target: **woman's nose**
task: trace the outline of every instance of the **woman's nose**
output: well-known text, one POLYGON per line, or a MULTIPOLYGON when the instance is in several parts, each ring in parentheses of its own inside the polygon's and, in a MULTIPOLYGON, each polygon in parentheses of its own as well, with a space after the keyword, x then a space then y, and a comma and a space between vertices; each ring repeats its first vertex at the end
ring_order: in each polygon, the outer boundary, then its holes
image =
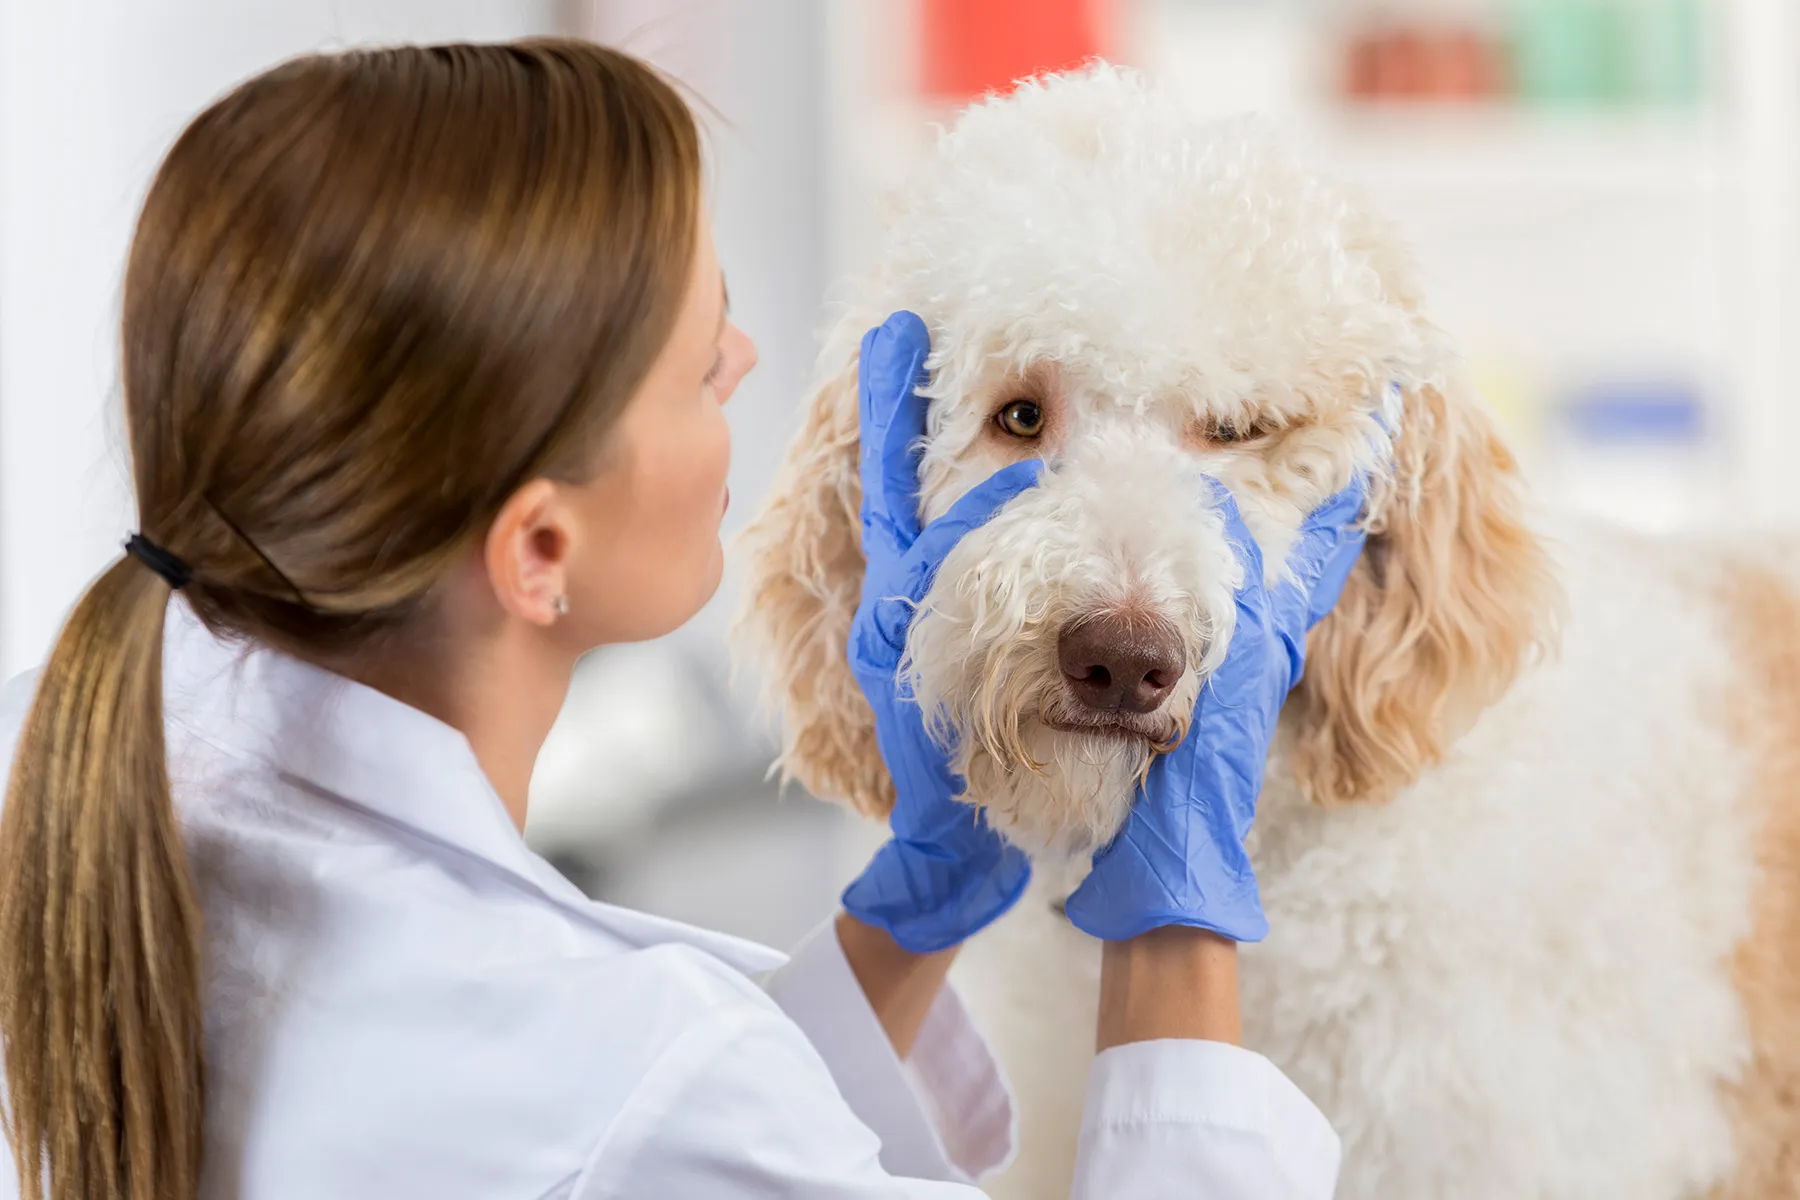
POLYGON ((734 324, 729 324, 724 339, 724 350, 728 365, 726 377, 715 391, 721 404, 729 400, 739 382, 756 366, 759 360, 758 348, 750 336, 734 324))

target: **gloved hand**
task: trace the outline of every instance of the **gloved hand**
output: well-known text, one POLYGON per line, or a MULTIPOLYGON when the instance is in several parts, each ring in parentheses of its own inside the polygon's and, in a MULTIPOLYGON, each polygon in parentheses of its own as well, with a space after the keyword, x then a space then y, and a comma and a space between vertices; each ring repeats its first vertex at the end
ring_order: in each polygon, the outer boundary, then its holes
POLYGON ((1281 706, 1303 671, 1306 632, 1333 608, 1360 553, 1365 536, 1361 525, 1367 482, 1362 476, 1307 517, 1289 561, 1292 577, 1267 588, 1261 551, 1244 526, 1235 501, 1222 486, 1214 484, 1226 531, 1244 567, 1244 582, 1236 594, 1236 627, 1225 659, 1201 689, 1192 725, 1180 746, 1156 759, 1121 833, 1095 856, 1091 873, 1066 902, 1066 915, 1079 929, 1103 940, 1123 940, 1167 924, 1206 928, 1236 941, 1259 941, 1269 930, 1244 844, 1262 785, 1265 763, 1281 706))
POLYGON ((958 944, 1008 910, 1030 879, 1027 858, 990 828, 979 812, 959 799, 964 782, 950 770, 948 753, 929 736, 920 706, 896 678, 914 608, 922 600, 944 558, 965 533, 987 522, 1007 501, 1037 483, 1043 463, 1033 460, 1007 466, 960 498, 945 515, 921 529, 918 518, 917 445, 925 433, 927 402, 915 391, 923 382, 930 340, 921 318, 903 310, 866 335, 862 343, 859 378, 862 543, 866 561, 861 602, 853 622, 848 649, 850 666, 874 712, 878 746, 895 785, 896 801, 890 820, 894 836, 843 894, 844 908, 861 922, 884 929, 906 950, 925 954, 958 944))

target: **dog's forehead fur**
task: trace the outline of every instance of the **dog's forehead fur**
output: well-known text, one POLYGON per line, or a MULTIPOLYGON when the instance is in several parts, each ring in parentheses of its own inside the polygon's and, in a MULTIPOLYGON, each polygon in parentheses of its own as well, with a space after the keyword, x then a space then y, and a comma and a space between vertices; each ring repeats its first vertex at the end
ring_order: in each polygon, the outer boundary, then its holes
POLYGON ((1383 235, 1344 190, 1307 165, 1269 126, 1252 118, 1205 121, 1170 94, 1121 69, 1099 65, 1077 74, 1028 83, 967 110, 910 183, 885 239, 883 257, 843 326, 847 337, 900 307, 923 314, 934 336, 934 395, 957 398, 1028 362, 1051 360, 1077 373, 1084 391, 1135 408, 1174 403, 1217 412, 1255 410, 1299 417, 1336 397, 1377 395, 1388 379, 1416 377, 1431 356, 1411 315, 1374 260, 1383 235))

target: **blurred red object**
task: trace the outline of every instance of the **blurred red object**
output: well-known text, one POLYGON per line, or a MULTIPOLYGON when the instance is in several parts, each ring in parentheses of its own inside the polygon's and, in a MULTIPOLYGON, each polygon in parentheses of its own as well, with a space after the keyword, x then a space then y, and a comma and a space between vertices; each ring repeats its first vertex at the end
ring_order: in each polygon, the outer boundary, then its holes
POLYGON ((1381 94, 1381 58, 1383 51, 1383 37, 1375 32, 1365 32, 1350 39, 1346 44, 1344 78, 1343 85, 1345 94, 1351 98, 1365 101, 1378 99, 1381 94))
POLYGON ((1468 30, 1454 30, 1446 33, 1438 44, 1431 65, 1428 93, 1437 98, 1451 100, 1476 100, 1492 97, 1500 93, 1503 72, 1499 49, 1492 40, 1468 30))
POLYGON ((1377 80, 1378 94, 1385 99, 1420 99, 1429 94, 1433 45, 1426 35, 1414 29, 1407 28, 1396 31, 1384 40, 1382 52, 1378 59, 1377 80))
POLYGON ((1112 0, 925 0, 922 13, 921 88, 926 95, 962 102, 992 91, 1006 91, 1019 78, 1072 67, 1105 52, 1104 35, 1110 27, 1112 0))
POLYGON ((1370 28, 1348 38, 1344 46, 1343 87, 1345 96, 1360 101, 1442 102, 1469 101, 1493 97, 1505 91, 1505 48, 1494 39, 1468 29, 1395 26, 1370 28))

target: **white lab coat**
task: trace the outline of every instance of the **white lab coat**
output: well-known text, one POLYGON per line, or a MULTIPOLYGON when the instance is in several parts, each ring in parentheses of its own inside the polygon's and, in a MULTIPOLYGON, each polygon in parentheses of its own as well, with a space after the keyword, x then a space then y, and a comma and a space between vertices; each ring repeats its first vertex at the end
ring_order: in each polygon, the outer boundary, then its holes
MULTIPOLYGON (((241 1200, 392 1198, 768 1198, 979 1197, 971 1181, 1009 1158, 1014 1122, 1011 1098, 986 1044, 949 988, 930 1012, 909 1063, 898 1062, 826 926, 789 958, 756 944, 588 900, 526 847, 459 732, 376 691, 271 651, 216 641, 178 599, 171 603, 164 649, 170 773, 206 920, 208 1099, 204 1196, 241 1200)), ((1154 1042, 1112 1049, 1094 1060, 1075 1194, 1100 1200, 1316 1198, 1332 1192, 1338 1141, 1316 1109, 1267 1060, 1241 1049, 1196 1042, 1154 1042)), ((0 753, 9 758, 34 680, 25 676, 0 693, 0 753)), ((15 1186, 9 1161, 0 1162, 0 1192, 15 1186)))

